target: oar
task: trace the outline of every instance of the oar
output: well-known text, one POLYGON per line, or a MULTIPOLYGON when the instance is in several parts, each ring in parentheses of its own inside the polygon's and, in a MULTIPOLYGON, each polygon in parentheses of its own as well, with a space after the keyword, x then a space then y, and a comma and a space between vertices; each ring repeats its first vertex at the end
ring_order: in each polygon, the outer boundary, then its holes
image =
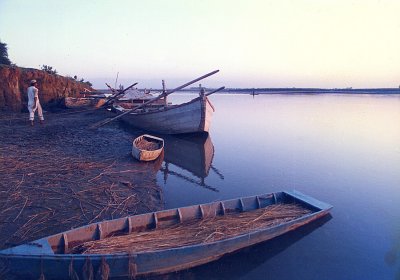
POLYGON ((215 70, 198 78, 178 87, 161 94, 158 96, 143 103, 142 104, 135 107, 134 108, 124 112, 116 117, 99 122, 91 126, 91 128, 98 128, 110 122, 120 118, 125 115, 143 107, 166 96, 174 92, 184 88, 192 84, 210 76, 215 74, 215 73, 219 72, 219 70, 215 70))
POLYGON ((222 90, 226 88, 225 87, 221 87, 217 89, 210 92, 204 95, 207 96, 208 96, 212 94, 222 90))
POLYGON ((113 88, 107 83, 105 83, 108 88, 109 88, 114 94, 116 90, 113 88))

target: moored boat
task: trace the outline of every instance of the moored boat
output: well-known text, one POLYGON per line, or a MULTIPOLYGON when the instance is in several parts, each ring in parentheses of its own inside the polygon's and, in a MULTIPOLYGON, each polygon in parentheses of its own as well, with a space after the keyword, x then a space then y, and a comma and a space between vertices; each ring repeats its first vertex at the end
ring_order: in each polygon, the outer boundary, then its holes
MULTIPOLYGON (((212 115, 215 110, 209 99, 203 95, 183 104, 177 105, 155 106, 149 106, 142 109, 131 112, 122 116, 122 120, 134 127, 163 134, 205 133, 209 131, 212 115)), ((115 105, 114 108, 117 112, 122 113, 130 109, 126 105, 126 104, 115 105)))
POLYGON ((164 146, 164 140, 161 138, 146 134, 144 134, 134 139, 132 146, 132 156, 138 160, 141 161, 150 161, 154 160, 159 157, 159 156, 163 150, 164 146))
POLYGON ((96 223, 47 237, 22 245, 0 251, 0 260, 6 264, 10 273, 24 277, 38 278, 42 275, 50 279, 69 279, 74 275, 80 277, 89 273, 106 274, 111 277, 137 276, 166 273, 194 267, 220 258, 224 255, 273 238, 327 215, 332 206, 295 191, 274 193, 228 200, 161 211, 96 223), (217 226, 221 224, 229 228, 224 231, 217 226), (208 231, 201 232, 204 228, 208 231))
POLYGON ((65 97, 64 100, 64 106, 71 109, 78 108, 98 108, 105 104, 106 100, 105 97, 65 97))
MULTIPOLYGON (((156 97, 149 92, 145 91, 141 91, 137 89, 131 89, 127 91, 122 95, 123 96, 118 98, 118 103, 130 103, 136 105, 141 104, 154 98, 154 97, 156 97)), ((158 100, 151 104, 162 105, 166 105, 168 101, 164 98, 158 100)))

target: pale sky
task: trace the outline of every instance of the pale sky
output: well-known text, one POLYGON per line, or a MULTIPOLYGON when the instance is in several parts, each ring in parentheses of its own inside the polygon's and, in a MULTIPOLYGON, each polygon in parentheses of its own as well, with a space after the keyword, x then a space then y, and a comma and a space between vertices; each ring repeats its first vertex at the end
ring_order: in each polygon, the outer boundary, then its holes
POLYGON ((203 82, 204 86, 249 87, 322 87, 326 88, 343 87, 400 87, 400 0, 329 1, 305 0, 292 1, 286 0, 213 0, 120 1, 42 0, 0 0, 0 40, 8 45, 10 59, 19 66, 37 68, 44 64, 52 66, 62 75, 78 76, 90 81, 98 88, 104 88, 104 82, 114 83, 116 76, 119 71, 119 82, 126 85, 138 81, 140 87, 161 87, 161 79, 165 79, 169 88, 216 69, 221 69, 219 73, 203 82))

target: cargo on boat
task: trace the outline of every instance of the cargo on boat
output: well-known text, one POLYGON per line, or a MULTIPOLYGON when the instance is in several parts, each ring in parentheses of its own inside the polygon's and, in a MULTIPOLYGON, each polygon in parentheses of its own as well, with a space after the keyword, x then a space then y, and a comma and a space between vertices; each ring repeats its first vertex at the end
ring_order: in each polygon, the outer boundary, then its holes
POLYGON ((37 279, 41 276, 51 279, 69 279, 73 276, 86 278, 90 273, 105 274, 109 277, 129 277, 168 273, 193 267, 219 259, 224 255, 273 238, 327 215, 332 206, 295 191, 286 191, 191 206, 155 212, 91 224, 47 237, 22 245, 0 251, 0 260, 6 263, 10 273, 24 277, 29 277, 37 279))

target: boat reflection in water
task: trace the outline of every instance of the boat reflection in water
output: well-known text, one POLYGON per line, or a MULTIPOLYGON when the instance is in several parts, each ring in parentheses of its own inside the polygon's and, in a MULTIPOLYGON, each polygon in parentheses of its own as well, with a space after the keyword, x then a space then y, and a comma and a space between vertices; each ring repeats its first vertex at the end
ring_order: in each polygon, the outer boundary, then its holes
POLYGON ((165 144, 164 151, 164 163, 160 170, 164 175, 164 183, 166 184, 169 175, 175 176, 181 179, 213 191, 218 192, 218 189, 205 183, 205 178, 208 176, 211 168, 221 179, 224 179, 223 175, 212 165, 214 154, 214 147, 209 134, 205 135, 191 135, 169 136, 164 137, 165 144), (170 168, 172 167, 178 167, 184 171, 188 171, 193 176, 185 175, 186 172, 173 171, 178 168, 170 168))

